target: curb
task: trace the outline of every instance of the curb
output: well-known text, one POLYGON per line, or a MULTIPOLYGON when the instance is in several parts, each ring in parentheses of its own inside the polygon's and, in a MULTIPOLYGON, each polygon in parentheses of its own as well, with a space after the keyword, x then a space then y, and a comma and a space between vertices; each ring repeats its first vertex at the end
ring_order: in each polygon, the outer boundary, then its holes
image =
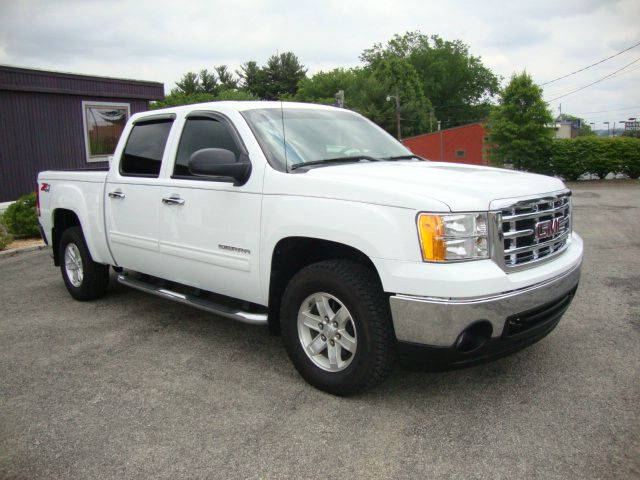
POLYGON ((42 250, 48 248, 48 246, 43 244, 44 245, 36 245, 28 246, 20 248, 12 249, 4 251, 0 251, 0 259, 12 257, 20 254, 35 251, 42 250))

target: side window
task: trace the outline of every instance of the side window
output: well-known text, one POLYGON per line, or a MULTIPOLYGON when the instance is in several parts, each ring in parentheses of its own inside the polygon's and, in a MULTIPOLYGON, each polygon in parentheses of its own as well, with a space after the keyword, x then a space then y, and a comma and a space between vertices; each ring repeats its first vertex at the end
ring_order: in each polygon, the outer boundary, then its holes
POLYGON ((193 117, 187 119, 183 130, 176 157, 173 175, 179 177, 192 176, 188 169, 188 163, 191 156, 196 151, 207 148, 218 148, 230 150, 239 158, 239 149, 227 127, 225 124, 213 118, 207 117, 193 117))
POLYGON ((145 122, 135 124, 128 138, 120 164, 120 173, 125 176, 144 176, 157 177, 160 171, 161 163, 168 136, 172 125, 172 120, 163 119, 163 120, 145 122))

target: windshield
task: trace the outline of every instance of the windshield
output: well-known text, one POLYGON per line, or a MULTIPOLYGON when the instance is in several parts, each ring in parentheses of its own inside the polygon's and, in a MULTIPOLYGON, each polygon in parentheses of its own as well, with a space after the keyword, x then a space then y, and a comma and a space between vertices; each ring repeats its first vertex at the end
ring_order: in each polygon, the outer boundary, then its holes
POLYGON ((348 111, 304 108, 265 108, 245 111, 241 112, 248 123, 272 166, 281 170, 290 170, 292 166, 300 164, 344 157, 353 157, 355 161, 361 156, 379 159, 400 156, 411 155, 410 151, 382 129, 363 117, 348 111))

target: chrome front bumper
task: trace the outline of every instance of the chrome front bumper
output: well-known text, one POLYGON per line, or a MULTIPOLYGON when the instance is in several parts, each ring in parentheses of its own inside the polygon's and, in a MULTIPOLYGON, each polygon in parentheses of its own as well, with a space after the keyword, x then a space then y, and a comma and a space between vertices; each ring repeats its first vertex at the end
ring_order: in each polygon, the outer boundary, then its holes
POLYGON ((459 299, 410 296, 397 294, 390 297, 390 304, 397 341, 441 347, 451 347, 464 329, 480 320, 489 321, 493 327, 492 338, 501 337, 507 318, 516 314, 537 308, 565 295, 578 286, 581 270, 581 264, 552 279, 528 287, 491 296, 459 299))

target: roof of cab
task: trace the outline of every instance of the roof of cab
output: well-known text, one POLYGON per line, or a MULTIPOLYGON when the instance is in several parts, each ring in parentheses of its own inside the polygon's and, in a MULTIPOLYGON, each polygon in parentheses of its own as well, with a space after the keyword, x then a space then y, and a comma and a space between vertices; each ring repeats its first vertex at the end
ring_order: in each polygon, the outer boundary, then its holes
POLYGON ((291 109, 294 108, 303 108, 333 110, 338 108, 336 107, 316 104, 296 102, 264 101, 218 101, 214 102, 210 102, 170 107, 142 112, 133 115, 132 118, 137 118, 163 114, 180 113, 186 111, 203 110, 210 109, 223 112, 227 110, 243 111, 256 109, 275 108, 291 109))

